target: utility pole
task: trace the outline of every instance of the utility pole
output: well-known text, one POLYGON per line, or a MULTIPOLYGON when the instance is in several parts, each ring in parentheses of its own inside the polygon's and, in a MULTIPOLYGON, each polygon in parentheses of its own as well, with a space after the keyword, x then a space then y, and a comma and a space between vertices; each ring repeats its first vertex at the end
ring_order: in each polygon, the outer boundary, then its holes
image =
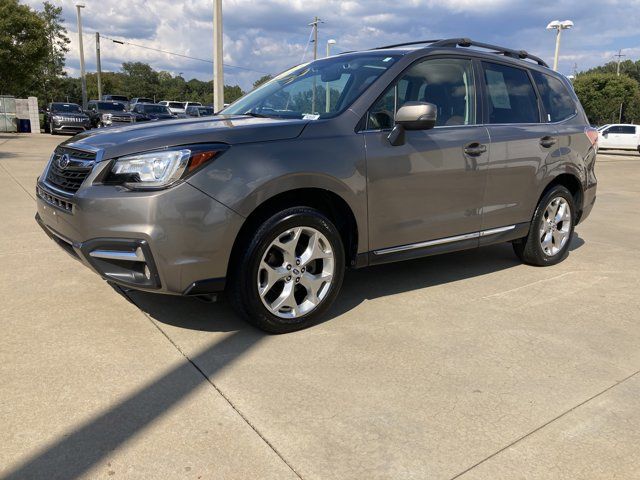
MULTIPOLYGON (((318 16, 315 16, 313 22, 309 23, 308 26, 312 26, 313 30, 313 56, 314 62, 317 58, 318 30, 318 24, 323 23, 318 16)), ((311 113, 314 114, 316 111, 316 76, 313 77, 312 102, 312 109, 311 113)))
MULTIPOLYGON (((330 91, 330 84, 329 82, 325 82, 326 93, 325 104, 325 111, 328 112, 330 111, 330 100, 331 96, 330 91)), ((330 57, 330 51, 331 45, 335 45, 337 40, 333 39, 329 39, 327 42, 326 47, 326 57, 330 57)))
POLYGON ((621 58, 627 56, 623 54, 621 54, 621 49, 619 49, 618 54, 614 55, 614 57, 617 57, 617 68, 616 73, 618 77, 620 74, 620 68, 621 58))
POLYGON ((77 12, 77 23, 79 43, 80 64, 81 70, 82 101, 82 108, 85 109, 87 108, 87 92, 85 71, 85 67, 83 45, 81 14, 81 9, 85 7, 83 4, 76 4, 77 12))
POLYGON ((223 43, 222 20, 222 0, 214 0, 213 9, 213 47, 214 51, 213 62, 214 66, 213 73, 213 100, 214 112, 216 113, 224 108, 224 88, 223 65, 223 43))
POLYGON ((102 99, 101 71, 100 43, 100 36, 99 32, 95 32, 96 40, 96 51, 97 73, 97 82, 98 96, 98 100, 102 99))

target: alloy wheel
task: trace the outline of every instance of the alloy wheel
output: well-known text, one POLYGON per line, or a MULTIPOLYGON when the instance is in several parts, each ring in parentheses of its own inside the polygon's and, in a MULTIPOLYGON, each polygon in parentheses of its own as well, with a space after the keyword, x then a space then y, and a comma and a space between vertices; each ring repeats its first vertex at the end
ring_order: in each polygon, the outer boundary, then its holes
POLYGON ((324 234, 312 227, 303 226, 289 229, 278 235, 266 249, 258 268, 257 277, 257 285, 258 293, 265 307, 273 314, 281 318, 295 319, 312 311, 323 301, 330 289, 334 275, 335 263, 334 253, 330 243, 324 234))
POLYGON ((542 250, 546 256, 554 256, 560 252, 568 240, 571 229, 571 210, 569 204, 565 198, 561 197, 554 197, 547 206, 543 215, 540 227, 540 241, 542 250))

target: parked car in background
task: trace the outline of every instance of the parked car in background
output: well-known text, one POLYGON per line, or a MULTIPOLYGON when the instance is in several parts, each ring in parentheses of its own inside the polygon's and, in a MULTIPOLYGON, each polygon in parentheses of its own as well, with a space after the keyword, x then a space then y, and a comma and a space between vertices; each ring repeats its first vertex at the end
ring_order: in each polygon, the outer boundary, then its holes
POLYGON ((129 98, 126 96, 122 95, 118 95, 106 94, 108 95, 103 95, 101 100, 106 101, 115 101, 124 104, 126 109, 129 109, 130 103, 129 98))
POLYGON ((152 99, 144 97, 133 97, 129 102, 129 110, 133 110, 134 106, 139 103, 155 103, 152 99))
POLYGON ((184 102, 184 104, 185 112, 187 111, 185 110, 191 106, 201 106, 203 105, 199 102, 194 102, 186 101, 188 102, 184 102))
POLYGON ((89 116, 82 111, 80 105, 73 103, 54 102, 49 104, 45 111, 43 120, 45 132, 53 134, 66 132, 73 133, 91 129, 92 125, 89 116))
POLYGON ((176 118, 165 105, 149 103, 138 103, 133 107, 132 111, 136 116, 136 122, 145 121, 151 121, 166 120, 176 118))
MULTIPOLYGON (((568 256, 575 225, 587 218, 595 204, 597 181, 595 174, 597 131, 591 127, 569 80, 529 53, 458 38, 398 45, 324 58, 288 70, 241 98, 214 117, 173 122, 156 122, 86 133, 56 148, 37 184, 37 220, 56 243, 107 280, 125 287, 169 294, 201 296, 225 290, 237 313, 264 330, 283 334, 319 322, 339 294, 346 267, 358 268, 510 241, 516 256, 529 265, 552 266, 568 256), (318 85, 329 85, 334 100, 312 94, 318 85), (71 180, 59 172, 63 162, 75 162, 71 180)), ((552 288, 563 292, 573 279, 557 280, 552 288)))
POLYGON ((179 115, 185 116, 185 106, 184 102, 172 101, 165 100, 158 103, 161 105, 164 105, 168 107, 172 114, 179 115))
POLYGON ((135 114, 127 111, 125 106, 123 103, 114 101, 105 101, 91 100, 88 104, 87 113, 91 119, 93 128, 98 128, 119 125, 135 123, 135 114))
POLYGON ((612 124, 598 130, 598 149, 604 149, 637 150, 640 154, 640 126, 629 124, 612 124))
POLYGON ((188 106, 186 109, 186 115, 190 117, 201 117, 210 116, 214 115, 214 111, 213 107, 203 106, 188 106))

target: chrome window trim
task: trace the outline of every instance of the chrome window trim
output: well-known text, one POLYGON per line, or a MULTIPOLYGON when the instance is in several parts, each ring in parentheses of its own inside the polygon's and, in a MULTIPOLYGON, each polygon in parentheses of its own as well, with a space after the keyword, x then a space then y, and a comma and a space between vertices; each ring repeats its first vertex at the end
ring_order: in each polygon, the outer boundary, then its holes
POLYGON ((511 225, 460 235, 428 241, 421 242, 405 245, 380 249, 373 252, 376 255, 381 255, 434 246, 483 237, 505 232, 515 229, 517 225, 511 225))

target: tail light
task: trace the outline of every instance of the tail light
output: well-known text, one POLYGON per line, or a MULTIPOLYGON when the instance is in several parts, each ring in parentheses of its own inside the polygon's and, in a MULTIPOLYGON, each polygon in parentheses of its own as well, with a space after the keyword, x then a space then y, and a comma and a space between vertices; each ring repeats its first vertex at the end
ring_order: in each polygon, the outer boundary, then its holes
POLYGON ((594 149, 597 149, 598 139, 598 130, 592 127, 586 127, 585 129, 585 133, 587 137, 592 145, 594 149))

